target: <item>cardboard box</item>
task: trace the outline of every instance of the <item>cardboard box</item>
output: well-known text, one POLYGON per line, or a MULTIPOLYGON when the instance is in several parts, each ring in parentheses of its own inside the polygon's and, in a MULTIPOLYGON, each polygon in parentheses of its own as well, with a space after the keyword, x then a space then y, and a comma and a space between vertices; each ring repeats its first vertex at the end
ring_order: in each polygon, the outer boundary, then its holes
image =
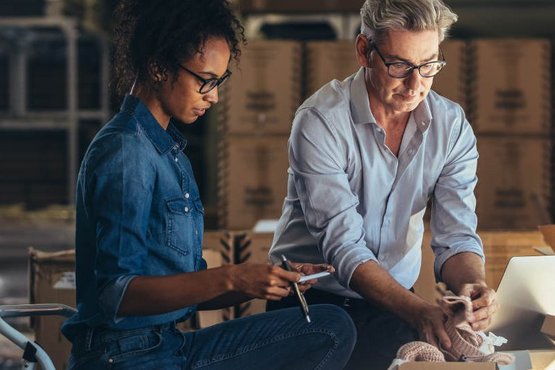
POLYGON ((354 73, 360 68, 356 59, 356 54, 354 41, 314 41, 306 43, 306 57, 305 64, 306 76, 305 97, 309 97, 324 85, 334 79, 342 80, 354 73))
POLYGON ((253 40, 242 50, 240 66, 230 65, 233 75, 221 88, 221 101, 219 105, 219 119, 220 129, 226 133, 259 134, 289 134, 294 114, 301 102, 301 43, 294 41, 253 40))
MULTIPOLYGON (((236 263, 250 262, 255 263, 269 263, 268 253, 272 243, 273 237, 273 233, 238 232, 236 235, 236 243, 235 245, 237 258, 236 263)), ((239 317, 248 316, 266 311, 266 300, 260 299, 253 299, 236 307, 236 316, 239 317)))
POLYGON ((530 350, 528 351, 517 351, 511 352, 515 357, 514 363, 509 365, 498 365, 494 363, 466 362, 441 362, 437 363, 425 362, 410 362, 399 365, 397 370, 551 370, 555 369, 555 351, 551 350, 530 350))
POLYGON ((441 95, 459 104, 468 113, 468 92, 467 94, 469 70, 467 47, 467 42, 460 40, 447 40, 441 43, 440 47, 447 64, 443 69, 434 79, 432 89, 441 95))
POLYGON ((474 76, 471 86, 471 107, 472 114, 471 121, 478 133, 515 134, 550 134, 551 96, 551 81, 550 42, 545 39, 479 39, 470 42, 471 59, 474 63, 472 68, 474 76))
POLYGON ((532 350, 526 351, 529 356, 531 361, 531 365, 530 370, 551 370, 555 369, 555 350, 532 350))
MULTIPOLYGON (((30 303, 61 303, 72 307, 76 307, 75 288, 75 250, 45 253, 31 248, 29 258, 30 303)), ((32 319, 36 340, 51 358, 56 369, 67 369, 72 344, 63 336, 60 329, 65 318, 56 316, 45 316, 32 319)))
POLYGON ((280 216, 287 189, 287 172, 288 166, 287 143, 287 136, 278 136, 250 137, 243 136, 237 137, 229 137, 221 144, 218 185, 219 189, 219 220, 221 228, 240 230, 251 229, 258 219, 276 218, 280 216))
POLYGON ((478 147, 480 158, 478 162, 478 182, 476 190, 478 220, 480 229, 531 229, 540 224, 550 223, 551 219, 549 212, 550 203, 550 183, 551 175, 549 155, 551 144, 550 139, 523 137, 502 137, 478 136, 478 147))
POLYGON ((551 338, 555 340, 555 315, 546 315, 543 324, 541 328, 541 332, 551 338))

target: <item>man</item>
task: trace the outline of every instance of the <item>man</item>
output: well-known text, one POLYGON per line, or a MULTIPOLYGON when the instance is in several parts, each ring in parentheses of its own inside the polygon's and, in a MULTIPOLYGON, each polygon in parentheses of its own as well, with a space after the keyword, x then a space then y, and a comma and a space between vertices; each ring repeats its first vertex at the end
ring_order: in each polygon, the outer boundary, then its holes
MULTIPOLYGON (((345 81, 331 81, 303 103, 296 113, 289 143, 289 168, 288 192, 270 253, 275 262, 281 254, 295 260, 316 263, 331 263, 337 271, 332 278, 321 279, 316 288, 306 293, 309 303, 333 303, 345 307, 357 325, 358 339, 348 369, 386 369, 402 344, 419 338, 435 345, 449 348, 451 344, 444 327, 444 316, 438 306, 425 301, 410 291, 420 272, 422 239, 424 230, 423 217, 428 201, 432 202, 431 225, 436 277, 457 294, 471 296, 474 310, 472 324, 475 330, 486 329, 497 307, 495 292, 485 284, 483 247, 476 231, 475 199, 473 192, 476 182, 477 149, 475 137, 461 107, 430 90, 434 77, 445 64, 439 46, 457 16, 439 0, 367 0, 361 9, 362 25, 356 40, 356 57, 361 69, 345 81)), ((269 303, 269 310, 289 303, 269 303)))

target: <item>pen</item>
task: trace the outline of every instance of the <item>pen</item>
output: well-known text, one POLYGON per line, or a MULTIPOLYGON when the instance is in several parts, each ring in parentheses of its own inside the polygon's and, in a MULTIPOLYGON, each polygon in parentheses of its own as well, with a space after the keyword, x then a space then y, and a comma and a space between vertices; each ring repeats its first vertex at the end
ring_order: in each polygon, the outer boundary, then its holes
MULTIPOLYGON (((293 288, 295 296, 296 296, 302 313, 305 317, 308 323, 312 322, 310 319, 308 306, 304 296, 301 292, 296 281, 291 284, 293 288)), ((281 267, 288 271, 294 271, 287 259, 284 255, 281 255, 282 262, 281 267)))

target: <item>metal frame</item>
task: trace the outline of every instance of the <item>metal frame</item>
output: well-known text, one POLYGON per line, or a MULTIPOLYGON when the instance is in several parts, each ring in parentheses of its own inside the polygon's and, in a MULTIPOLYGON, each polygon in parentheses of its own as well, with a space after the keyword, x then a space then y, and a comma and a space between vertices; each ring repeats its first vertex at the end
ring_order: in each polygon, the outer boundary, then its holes
POLYGON ((0 333, 24 351, 23 355, 24 363, 21 369, 31 370, 35 369, 37 362, 43 370, 56 370, 48 354, 36 343, 32 341, 20 332, 7 323, 3 318, 20 317, 53 316, 52 315, 68 317, 72 316, 76 311, 71 307, 61 304, 23 304, 19 305, 6 305, 0 306, 0 333))
POLYGON ((66 111, 50 112, 28 112, 27 107, 27 72, 26 67, 27 53, 24 47, 15 51, 10 60, 10 70, 14 71, 10 76, 9 86, 10 92, 10 110, 8 116, 0 116, 0 130, 32 130, 37 129, 60 130, 67 130, 68 162, 68 197, 70 204, 74 203, 75 191, 75 184, 78 166, 78 132, 79 118, 97 118, 104 122, 109 118, 109 97, 107 89, 109 76, 109 59, 107 41, 104 35, 97 34, 101 43, 101 57, 100 110, 78 110, 78 58, 77 49, 78 33, 76 20, 71 18, 55 17, 43 18, 39 17, 17 18, 0 18, 0 27, 51 27, 59 28, 63 33, 66 39, 67 51, 67 107, 66 111))

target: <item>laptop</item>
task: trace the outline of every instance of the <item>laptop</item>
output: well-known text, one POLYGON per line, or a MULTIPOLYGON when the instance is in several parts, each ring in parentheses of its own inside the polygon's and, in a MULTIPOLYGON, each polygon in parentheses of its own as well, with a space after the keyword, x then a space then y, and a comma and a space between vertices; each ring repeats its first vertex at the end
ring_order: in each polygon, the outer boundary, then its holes
POLYGON ((546 314, 555 315, 555 255, 549 256, 515 256, 509 260, 497 291, 497 300, 501 306, 494 317, 492 324, 486 331, 509 339, 507 343, 497 349, 502 351, 513 350, 554 348, 555 343, 540 332, 541 326, 546 314))

